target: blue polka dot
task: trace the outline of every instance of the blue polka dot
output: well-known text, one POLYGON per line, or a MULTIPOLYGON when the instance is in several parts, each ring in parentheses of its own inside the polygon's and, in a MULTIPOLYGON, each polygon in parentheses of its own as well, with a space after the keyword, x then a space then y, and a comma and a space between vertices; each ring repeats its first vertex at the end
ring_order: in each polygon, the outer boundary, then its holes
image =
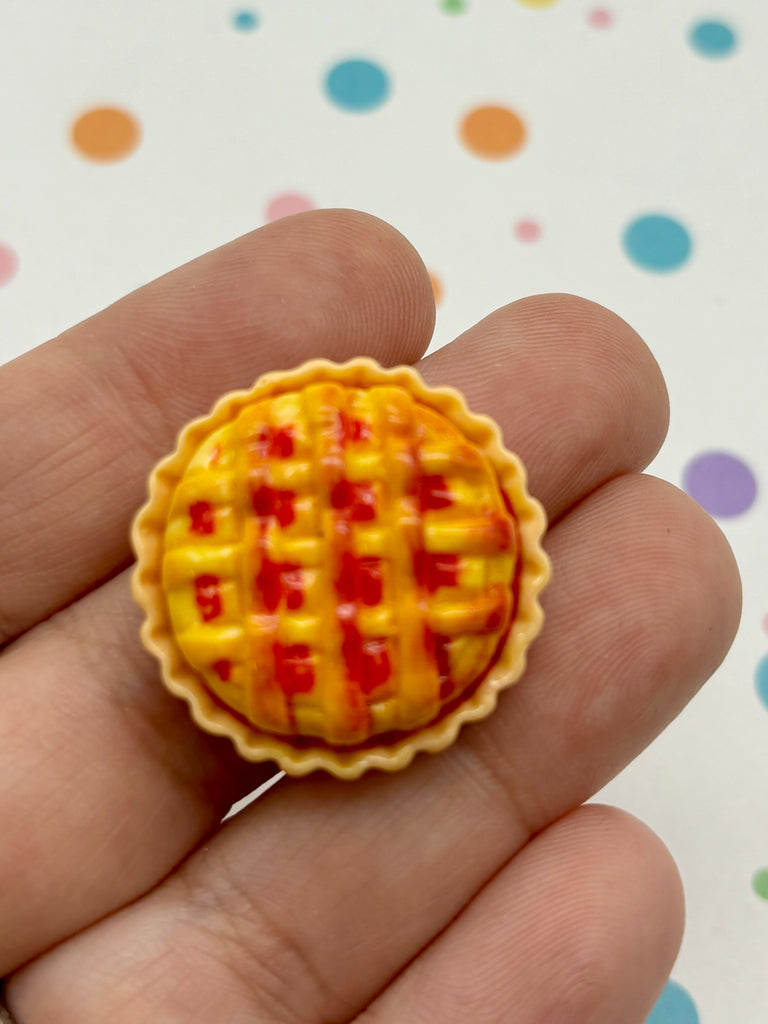
POLYGON ((648 215, 637 218, 629 224, 624 234, 624 247, 629 258, 644 269, 659 272, 665 272, 677 269, 685 263, 691 254, 692 246, 691 238, 685 227, 678 221, 664 215, 648 215))
POLYGON ((646 1024, 699 1024, 699 1016, 695 1005, 689 993, 679 984, 671 980, 667 984, 650 1015, 647 1019, 646 1024))
POLYGON ((768 655, 765 655, 758 664, 755 674, 755 683, 758 696, 767 709, 768 707, 768 655))
POLYGON ((736 36, 734 32, 727 24, 716 21, 702 21, 693 26, 689 34, 689 41, 694 50, 704 57, 718 58, 729 55, 736 46, 736 36))
POLYGON ((235 28, 241 31, 251 31, 257 28, 259 24, 259 17, 254 11, 244 9, 237 12, 233 17, 233 24, 235 28))
POLYGON ((369 61, 356 59, 342 62, 335 65, 327 76, 325 84, 326 92, 330 100, 343 109, 354 112, 365 112, 377 108, 388 98, 390 91, 389 77, 384 69, 379 65, 369 61))

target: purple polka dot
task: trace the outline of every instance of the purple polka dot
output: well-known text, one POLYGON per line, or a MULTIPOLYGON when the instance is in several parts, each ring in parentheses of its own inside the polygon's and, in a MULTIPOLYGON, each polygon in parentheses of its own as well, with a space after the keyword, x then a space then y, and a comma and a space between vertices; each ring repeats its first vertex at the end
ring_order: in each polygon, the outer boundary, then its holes
POLYGON ((715 516, 728 517, 741 515, 750 509, 757 495, 757 483, 754 475, 746 463, 736 456, 723 452, 706 452, 695 457, 684 469, 683 487, 706 511, 715 516))

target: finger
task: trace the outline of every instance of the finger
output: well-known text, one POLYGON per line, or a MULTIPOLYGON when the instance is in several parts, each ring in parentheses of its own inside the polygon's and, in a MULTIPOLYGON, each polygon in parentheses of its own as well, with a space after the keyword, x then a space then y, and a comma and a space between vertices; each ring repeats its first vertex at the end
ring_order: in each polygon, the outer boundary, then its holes
POLYGON ((185 704, 172 697, 159 682, 156 664, 136 641, 141 615, 131 600, 125 572, 12 644, 0 660, 0 820, 3 824, 0 853, 0 976, 43 949, 152 887, 208 832, 221 821, 236 796, 244 795, 274 774, 275 766, 243 763, 228 740, 214 738, 195 728, 185 704))
POLYGON ((669 416, 668 396, 660 369, 648 347, 625 321, 602 306, 573 296, 552 294, 526 298, 493 313, 464 334, 456 344, 427 356, 419 366, 425 378, 435 384, 450 384, 471 395, 474 408, 490 411, 502 426, 508 446, 521 457, 528 468, 530 490, 545 505, 551 522, 597 485, 621 473, 644 469, 655 456, 666 434, 669 416))
POLYGON ((204 412, 223 391, 250 386, 260 373, 320 355, 341 360, 366 353, 388 364, 418 359, 428 343, 434 320, 434 303, 427 273, 415 251, 394 229, 371 217, 346 211, 322 211, 281 220, 197 259, 138 291, 47 344, 0 369, 4 408, 0 431, 4 485, 0 497, 0 643, 34 624, 127 562, 129 520, 145 495, 147 470, 172 447, 176 433, 187 420, 204 412))
POLYGON ((532 654, 526 679, 503 696, 495 716, 463 731, 453 748, 434 758, 420 757, 400 776, 367 775, 352 787, 316 777, 280 785, 261 803, 239 815, 148 896, 38 960, 24 975, 24 993, 31 1007, 84 978, 93 1019, 110 1019, 119 1005, 131 1005, 139 1021, 156 1003, 171 1017, 175 999, 181 1019, 213 989, 247 1002, 252 1013, 279 1020, 345 1019, 364 1007, 531 837, 600 788, 675 715, 722 658, 737 624, 739 585, 730 550, 714 523, 686 496, 654 478, 625 475, 597 490, 554 528, 549 543, 556 583, 548 592, 548 623, 532 654))
MULTIPOLYGON (((0 811, 9 839, 0 849, 0 917, 10 924, 0 936, 0 973, 136 897, 161 879, 220 819, 229 804, 254 782, 253 768, 239 767, 228 743, 210 739, 192 725, 185 705, 170 698, 158 684, 155 663, 141 653, 136 639, 139 616, 129 599, 126 581, 118 578, 27 636, 0 659, 0 691, 10 695, 0 709, 0 776, 14 781, 0 796, 0 811), (84 857, 90 861, 87 887, 80 881, 84 857), (55 814, 38 815, 36 808, 55 805, 55 814), (3 885, 9 879, 24 878, 24 884, 3 885), (22 678, 31 681, 21 689, 14 681, 22 678)), ((509 443, 520 439, 530 455, 529 467, 554 511, 599 484, 598 470, 610 476, 628 466, 627 443, 642 465, 662 436, 667 416, 659 371, 640 339, 620 320, 598 306, 568 297, 526 300, 504 309, 427 364, 434 383, 456 363, 464 373, 485 352, 495 352, 495 392, 487 391, 483 377, 467 384, 469 405, 497 415, 509 443), (590 394, 594 411, 574 419, 562 409, 569 395, 590 394), (545 396, 547 383, 564 394, 557 404, 528 404, 527 393, 545 396), (595 457, 594 422, 606 432, 599 463, 595 457), (566 496, 555 476, 565 469, 576 487, 566 496), (553 344, 558 331, 581 344, 553 344), (638 422, 646 423, 644 445, 637 444, 638 422), (533 359, 540 333, 546 357, 533 359)))
POLYGON ((580 808, 536 837, 473 900, 460 915, 357 1020, 357 1024, 430 1024, 439 1020, 440 1024, 536 1024, 553 1021, 581 1024, 603 1021, 643 1024, 669 974, 680 943, 684 916, 682 886, 674 863, 663 844, 639 822, 613 809, 591 805, 580 808))

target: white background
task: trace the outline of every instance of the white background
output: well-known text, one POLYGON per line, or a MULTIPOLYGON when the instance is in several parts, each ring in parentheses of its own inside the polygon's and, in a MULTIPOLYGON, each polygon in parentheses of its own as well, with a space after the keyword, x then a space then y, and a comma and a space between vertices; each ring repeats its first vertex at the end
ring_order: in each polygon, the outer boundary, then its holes
MULTIPOLYGON (((0 360, 14 357, 157 275, 262 223, 267 202, 280 192, 303 191, 319 206, 352 206, 385 217, 411 238, 445 288, 434 344, 439 345, 497 306, 527 293, 563 290, 585 295, 612 307, 645 336, 666 374, 674 410, 669 442, 652 469, 679 484, 684 465, 702 450, 725 449, 741 456, 768 485, 766 331, 768 249, 767 8, 760 0, 615 0, 613 27, 599 30, 587 23, 588 0, 565 0, 538 11, 511 0, 471 0, 466 14, 447 16, 436 1, 258 0, 259 29, 246 34, 231 27, 235 6, 213 0, 5 0, 0 11, 0 74, 3 80, 0 240, 19 254, 19 273, 0 290, 0 360), (668 213, 682 220, 694 238, 694 258, 682 269, 666 276, 644 272, 625 258, 620 241, 625 224, 646 211, 668 213), (142 125, 143 141, 131 158, 109 165, 89 163, 69 146, 69 126, 82 110, 103 104, 124 106, 142 125), (511 160, 489 163, 471 155, 458 143, 457 124, 469 107, 486 102, 504 102, 522 114, 531 130, 527 148, 511 160), (347 114, 326 101, 321 82, 333 62, 359 56, 382 63, 392 77, 392 96, 380 109, 365 115, 347 114), (727 60, 706 60, 686 43, 692 22, 720 16, 738 30, 739 47, 727 60), (528 246, 516 240, 510 226, 529 216, 542 224, 543 237, 528 246)), ((766 506, 761 494, 747 515, 721 523, 733 545, 744 577, 745 603, 741 632, 725 666, 683 716, 601 796, 631 809, 660 833, 679 861, 688 896, 690 925, 674 976, 694 997, 703 1023, 763 1024, 768 1018, 768 904, 752 893, 751 876, 768 862, 768 713, 755 696, 753 673, 768 644, 762 621, 768 607, 766 506)))

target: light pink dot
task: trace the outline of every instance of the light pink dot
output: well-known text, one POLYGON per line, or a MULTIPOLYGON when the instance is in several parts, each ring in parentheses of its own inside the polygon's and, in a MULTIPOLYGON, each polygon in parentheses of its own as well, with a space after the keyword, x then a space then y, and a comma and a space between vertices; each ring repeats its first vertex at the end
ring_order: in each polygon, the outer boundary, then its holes
POLYGON ((16 253, 9 247, 0 242, 0 285, 4 285, 14 277, 18 268, 18 259, 16 253))
POLYGON ((596 28, 609 28, 613 23, 614 17, 611 11, 605 8, 598 7, 590 11, 588 15, 588 20, 591 25, 596 28))
POLYGON ((762 621, 762 625, 765 632, 768 633, 768 614, 766 614, 763 619, 762 621))
POLYGON ((297 193, 281 193, 268 201, 265 211, 265 220, 271 222, 284 217, 314 209, 315 205, 311 199, 304 195, 297 193))
POLYGON ((529 219, 523 219, 514 224, 514 233, 517 239, 522 242, 529 243, 537 241, 541 236, 541 226, 536 222, 529 219))

